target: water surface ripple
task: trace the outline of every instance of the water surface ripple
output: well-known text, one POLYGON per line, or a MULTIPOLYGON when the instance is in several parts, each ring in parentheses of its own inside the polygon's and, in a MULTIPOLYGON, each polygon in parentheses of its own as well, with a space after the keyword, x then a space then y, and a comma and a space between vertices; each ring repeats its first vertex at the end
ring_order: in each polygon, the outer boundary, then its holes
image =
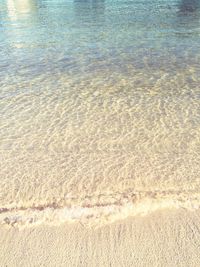
POLYGON ((1 0, 0 5, 0 223, 21 224, 36 222, 55 222, 78 219, 102 218, 106 221, 136 214, 143 214, 156 209, 169 207, 196 208, 200 203, 200 28, 200 2, 196 0, 153 0, 131 1, 113 0, 49 0, 1 0))

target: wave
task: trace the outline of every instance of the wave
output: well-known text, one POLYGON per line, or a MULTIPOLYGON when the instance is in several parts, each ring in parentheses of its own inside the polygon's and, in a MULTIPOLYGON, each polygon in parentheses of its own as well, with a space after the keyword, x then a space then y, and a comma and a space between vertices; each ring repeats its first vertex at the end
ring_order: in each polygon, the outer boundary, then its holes
POLYGON ((164 209, 175 209, 182 208, 190 210, 197 210, 200 206, 200 193, 193 191, 159 191, 151 192, 153 191, 142 192, 141 191, 125 195, 119 200, 114 203, 112 202, 107 202, 103 203, 97 202, 85 204, 75 205, 70 207, 68 206, 63 206, 58 203, 51 203, 44 205, 36 205, 28 207, 18 206, 7 206, 0 208, 0 224, 1 224, 19 227, 32 226, 44 224, 56 225, 67 222, 71 223, 74 222, 78 222, 86 226, 94 225, 98 226, 107 223, 111 223, 117 220, 125 219, 130 216, 135 216, 137 215, 144 216, 157 210, 164 209))

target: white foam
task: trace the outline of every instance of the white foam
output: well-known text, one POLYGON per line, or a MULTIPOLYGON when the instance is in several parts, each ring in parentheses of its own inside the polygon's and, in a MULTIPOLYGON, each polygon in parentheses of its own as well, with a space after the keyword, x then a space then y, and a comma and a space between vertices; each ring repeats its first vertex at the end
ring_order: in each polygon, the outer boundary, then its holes
POLYGON ((74 207, 48 207, 38 208, 34 207, 26 208, 18 208, 4 209, 0 214, 0 224, 7 224, 13 226, 17 226, 21 227, 26 226, 31 226, 41 224, 47 224, 56 225, 67 222, 70 223, 75 222, 79 222, 85 225, 100 225, 113 222, 117 220, 124 219, 130 216, 144 216, 153 212, 157 210, 164 209, 175 209, 182 208, 190 210, 197 210, 200 206, 200 197, 197 193, 186 197, 186 194, 184 194, 184 198, 180 193, 176 195, 170 195, 163 197, 156 198, 152 198, 147 196, 135 202, 134 201, 130 201, 122 205, 120 204, 94 205, 90 207, 72 206, 74 207))

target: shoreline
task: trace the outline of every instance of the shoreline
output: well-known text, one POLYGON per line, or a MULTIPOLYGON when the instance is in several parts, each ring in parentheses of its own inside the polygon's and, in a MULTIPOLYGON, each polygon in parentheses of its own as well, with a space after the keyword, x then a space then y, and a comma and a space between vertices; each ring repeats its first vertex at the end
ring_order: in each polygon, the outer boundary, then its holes
POLYGON ((33 227, 41 224, 52 225, 59 225, 65 223, 73 223, 80 222, 86 226, 101 226, 108 224, 134 216, 147 216, 154 212, 163 210, 164 209, 184 209, 190 211, 194 211, 200 208, 200 195, 198 192, 188 191, 183 192, 179 191, 175 192, 165 191, 146 192, 134 192, 128 195, 124 195, 123 198, 119 199, 112 197, 103 199, 96 197, 96 199, 87 199, 78 205, 59 205, 55 203, 47 205, 21 206, 9 206, 0 208, 0 225, 9 225, 17 227, 33 227))

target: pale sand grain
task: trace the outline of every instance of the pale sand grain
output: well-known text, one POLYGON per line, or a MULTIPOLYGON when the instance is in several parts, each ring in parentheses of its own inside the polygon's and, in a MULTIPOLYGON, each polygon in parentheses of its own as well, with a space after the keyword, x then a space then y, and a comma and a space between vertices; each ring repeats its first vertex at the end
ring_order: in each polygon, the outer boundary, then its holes
POLYGON ((144 267, 148 266, 153 267, 177 267, 181 266, 188 267, 200 267, 200 211, 192 212, 181 210, 165 210, 153 213, 147 216, 141 217, 134 217, 98 228, 90 228, 77 224, 63 224, 59 226, 51 226, 43 225, 18 229, 14 227, 1 226, 0 231, 0 266, 4 267, 17 266, 23 267, 36 266, 71 266, 82 266, 95 267, 100 266, 104 267, 111 266, 116 267, 129 266, 144 267))

